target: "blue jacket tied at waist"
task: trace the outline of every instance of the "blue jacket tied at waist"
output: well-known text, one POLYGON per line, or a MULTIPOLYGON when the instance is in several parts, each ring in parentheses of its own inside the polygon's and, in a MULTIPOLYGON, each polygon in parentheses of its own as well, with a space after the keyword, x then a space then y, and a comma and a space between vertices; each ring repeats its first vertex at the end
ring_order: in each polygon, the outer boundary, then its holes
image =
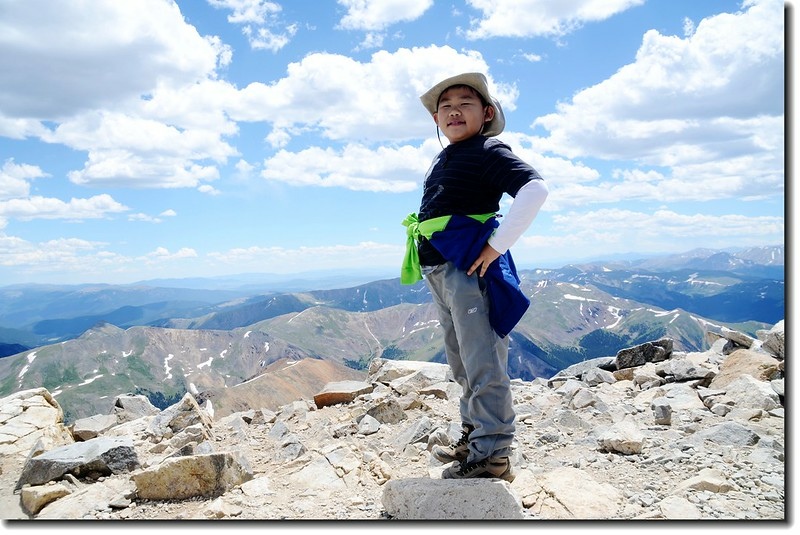
MULTIPOLYGON (((521 290, 519 277, 509 249, 489 266, 484 276, 487 287, 487 292, 490 302, 490 323, 497 334, 501 337, 507 336, 521 319, 530 305, 530 300, 521 290)), ((454 263, 458 269, 467 271, 478 256, 499 223, 494 216, 482 223, 469 216, 453 215, 445 228, 432 234, 430 242, 445 259, 454 263)))

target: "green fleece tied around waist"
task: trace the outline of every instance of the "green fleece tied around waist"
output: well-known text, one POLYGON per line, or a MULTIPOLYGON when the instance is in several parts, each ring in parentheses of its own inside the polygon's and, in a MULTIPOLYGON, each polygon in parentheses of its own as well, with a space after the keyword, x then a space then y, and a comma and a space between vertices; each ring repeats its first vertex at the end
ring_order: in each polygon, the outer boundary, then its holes
MULTIPOLYGON (((450 220, 451 216, 443 216, 434 218, 420 222, 416 213, 411 213, 403 220, 402 224, 407 227, 407 239, 405 256, 401 269, 401 284, 411 285, 423 279, 416 243, 421 235, 429 240, 433 234, 437 232, 445 229, 450 220)), ((468 216, 482 223, 483 223, 497 214, 493 212, 488 214, 470 215, 468 216)))

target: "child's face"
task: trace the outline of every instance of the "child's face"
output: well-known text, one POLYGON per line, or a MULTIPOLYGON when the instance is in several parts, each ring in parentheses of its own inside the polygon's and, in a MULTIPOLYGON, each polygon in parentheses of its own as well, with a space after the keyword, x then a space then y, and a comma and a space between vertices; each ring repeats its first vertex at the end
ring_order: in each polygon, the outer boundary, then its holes
POLYGON ((468 87, 453 87, 444 91, 440 97, 437 111, 433 116, 440 129, 452 144, 469 138, 479 133, 485 122, 492 120, 494 113, 494 108, 490 106, 484 106, 481 99, 475 91, 468 87))

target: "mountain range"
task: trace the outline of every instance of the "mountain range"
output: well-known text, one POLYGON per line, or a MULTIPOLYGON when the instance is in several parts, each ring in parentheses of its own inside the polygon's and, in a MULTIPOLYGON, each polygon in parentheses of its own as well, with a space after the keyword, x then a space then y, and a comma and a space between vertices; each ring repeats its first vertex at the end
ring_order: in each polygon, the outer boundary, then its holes
MULTIPOLYGON (((0 396, 42 385, 58 396, 68 419, 100 413, 115 396, 127 392, 147 395, 156 406, 167 406, 188 391, 201 397, 275 372, 295 362, 311 359, 329 363, 329 373, 342 380, 359 376, 376 357, 445 363, 437 315, 424 282, 404 287, 397 278, 375 280, 337 289, 333 275, 314 287, 315 278, 270 279, 249 275, 237 283, 236 278, 187 284, 148 281, 132 285, 20 285, 0 287, 0 356, 0 396)), ((671 338, 677 351, 707 350, 706 332, 728 328, 751 334, 781 321, 785 313, 784 246, 773 246, 734 251, 696 250, 680 255, 566 265, 559 269, 520 269, 523 290, 531 299, 531 306, 510 336, 509 374, 525 380, 550 376, 576 362, 614 354, 621 349, 663 337, 671 338)), ((266 392, 278 387, 273 384, 260 389, 266 392)))

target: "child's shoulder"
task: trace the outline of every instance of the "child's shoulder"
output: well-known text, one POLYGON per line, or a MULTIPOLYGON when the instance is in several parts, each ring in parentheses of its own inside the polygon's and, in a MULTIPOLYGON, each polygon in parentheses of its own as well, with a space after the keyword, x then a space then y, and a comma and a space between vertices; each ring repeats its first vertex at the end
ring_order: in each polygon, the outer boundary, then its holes
POLYGON ((499 139, 495 137, 486 137, 480 136, 483 140, 482 145, 483 149, 487 151, 491 151, 500 150, 509 151, 511 150, 508 144, 499 139))

